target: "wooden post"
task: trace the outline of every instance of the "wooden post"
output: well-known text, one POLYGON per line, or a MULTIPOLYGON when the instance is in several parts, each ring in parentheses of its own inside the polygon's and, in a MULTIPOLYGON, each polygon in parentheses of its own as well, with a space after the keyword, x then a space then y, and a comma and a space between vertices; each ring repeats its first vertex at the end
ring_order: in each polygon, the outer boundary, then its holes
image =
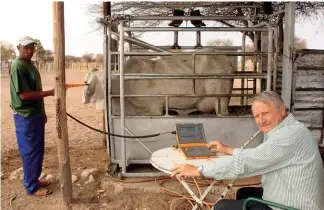
POLYGON ((59 166, 60 180, 60 187, 62 194, 62 200, 64 205, 67 206, 71 203, 72 199, 72 187, 71 172, 69 152, 68 133, 67 127, 66 106, 66 100, 65 77, 65 42, 64 19, 64 2, 53 2, 53 20, 54 26, 53 30, 54 34, 54 68, 56 73, 55 80, 55 95, 54 97, 56 105, 56 113, 57 133, 58 137, 57 141, 58 151, 59 166))
MULTIPOLYGON (((111 2, 103 2, 103 14, 104 18, 109 15, 110 17, 111 15, 111 2)), ((103 27, 104 42, 104 52, 108 49, 105 49, 107 46, 106 47, 107 41, 107 26, 103 27)), ((103 130, 107 132, 108 130, 107 131, 106 121, 108 122, 108 117, 106 120, 105 112, 104 110, 103 113, 103 130)), ((107 147, 107 138, 110 138, 105 133, 102 138, 102 140, 104 148, 108 149, 109 152, 109 150, 107 147)), ((106 66, 105 65, 107 65, 107 62, 104 62, 104 71, 107 69, 109 68, 106 66)), ((108 90, 109 89, 105 86, 104 94, 107 94, 108 90)), ((107 53, 105 53, 104 54, 104 56, 107 56, 107 53)), ((105 80, 107 80, 106 75, 105 73, 105 80)), ((107 101, 103 104, 107 105, 107 101)), ((109 58, 107 59, 112 59, 110 58, 109 58)), ((105 61, 105 58, 104 59, 105 61)))

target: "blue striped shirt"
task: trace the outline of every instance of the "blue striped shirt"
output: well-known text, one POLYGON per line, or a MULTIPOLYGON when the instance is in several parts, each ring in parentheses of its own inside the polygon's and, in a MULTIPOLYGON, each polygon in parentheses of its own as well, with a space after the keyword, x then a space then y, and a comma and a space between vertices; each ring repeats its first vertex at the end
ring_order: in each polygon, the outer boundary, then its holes
POLYGON ((322 160, 319 152, 317 143, 306 126, 296 120, 290 113, 282 122, 273 129, 264 135, 264 142, 255 148, 244 149, 240 151, 236 150, 236 155, 226 157, 226 160, 219 164, 211 164, 207 162, 204 166, 203 174, 207 177, 213 177, 218 180, 223 179, 229 179, 244 178, 253 176, 262 175, 261 183, 264 190, 263 199, 304 210, 317 210, 324 209, 324 172, 322 160))

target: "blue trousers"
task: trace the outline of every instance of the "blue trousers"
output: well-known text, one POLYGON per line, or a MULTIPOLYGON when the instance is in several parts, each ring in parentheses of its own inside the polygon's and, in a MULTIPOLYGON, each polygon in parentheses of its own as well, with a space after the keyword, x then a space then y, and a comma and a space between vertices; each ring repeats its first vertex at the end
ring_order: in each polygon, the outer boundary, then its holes
POLYGON ((35 117, 30 117, 26 118, 15 113, 14 118, 18 148, 22 159, 24 175, 24 185, 28 194, 32 194, 40 189, 38 182, 38 180, 42 170, 43 159, 44 155, 44 140, 45 132, 44 134, 45 126, 45 116, 35 117))

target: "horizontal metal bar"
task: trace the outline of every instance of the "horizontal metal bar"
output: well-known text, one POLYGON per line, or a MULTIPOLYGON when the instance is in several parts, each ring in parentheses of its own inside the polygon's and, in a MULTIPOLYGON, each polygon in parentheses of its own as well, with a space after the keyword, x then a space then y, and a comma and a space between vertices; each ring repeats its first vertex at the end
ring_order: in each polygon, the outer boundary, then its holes
POLYGON ((250 18, 245 16, 130 16, 130 20, 250 20, 250 18))
MULTIPOLYGON (((250 78, 265 79, 266 77, 266 73, 249 73, 243 72, 245 73, 221 74, 149 74, 141 73, 143 74, 134 73, 130 73, 124 74, 124 79, 182 79, 216 79, 220 78, 225 79, 233 79, 250 78)), ((112 74, 112 76, 120 77, 120 74, 112 74)))
POLYGON ((247 27, 237 27, 233 28, 229 27, 125 27, 124 30, 125 31, 147 32, 158 31, 190 31, 213 31, 232 32, 237 32, 252 31, 256 31, 267 32, 268 30, 267 28, 247 27))
POLYGON ((127 173, 129 172, 121 173, 122 178, 123 177, 155 177, 166 176, 170 176, 170 175, 163 172, 159 172, 161 171, 157 172, 153 172, 139 173, 141 172, 137 173, 127 173))
POLYGON ((128 162, 130 164, 147 164, 151 165, 150 160, 148 159, 129 159, 128 162))
MULTIPOLYGON (((206 114, 202 115, 190 115, 186 116, 182 115, 156 115, 138 116, 125 116, 125 119, 166 119, 168 118, 172 119, 176 118, 180 120, 185 119, 208 119, 222 118, 241 119, 249 119, 253 118, 253 115, 249 114, 243 115, 221 115, 209 114, 206 114)), ((115 119, 120 119, 120 116, 118 115, 112 115, 112 118, 115 119)))
MULTIPOLYGON (((152 94, 148 95, 140 94, 125 94, 125 97, 130 97, 128 98, 137 97, 165 97, 167 96, 171 98, 172 97, 241 97, 243 96, 248 97, 252 97, 256 95, 254 94, 152 94)), ((117 94, 112 94, 111 97, 118 97, 121 95, 117 94)))
POLYGON ((233 92, 235 90, 254 90, 254 88, 233 88, 233 92))
MULTIPOLYGON (((181 55, 220 55, 239 56, 245 56, 262 55, 266 55, 269 53, 261 52, 237 52, 229 51, 211 52, 198 52, 192 51, 194 52, 125 52, 124 55, 127 56, 162 56, 181 55)), ((112 52, 111 54, 115 55, 119 55, 119 52, 112 52)))
MULTIPOLYGON (((202 48, 211 48, 219 50, 240 50, 243 48, 240 46, 202 46, 202 48)), ((193 49, 198 50, 194 47, 196 46, 181 46, 181 49, 193 49)), ((169 45, 171 46, 156 46, 163 49, 170 49, 174 46, 169 45)), ((133 49, 144 49, 141 47, 134 46, 134 47, 131 48, 133 49)))
POLYGON ((125 8, 164 8, 186 8, 199 7, 203 7, 222 8, 255 8, 258 6, 254 5, 227 5, 221 4, 223 5, 211 4, 206 4, 202 5, 194 4, 156 4, 143 4, 139 5, 133 4, 126 4, 122 6, 125 8))

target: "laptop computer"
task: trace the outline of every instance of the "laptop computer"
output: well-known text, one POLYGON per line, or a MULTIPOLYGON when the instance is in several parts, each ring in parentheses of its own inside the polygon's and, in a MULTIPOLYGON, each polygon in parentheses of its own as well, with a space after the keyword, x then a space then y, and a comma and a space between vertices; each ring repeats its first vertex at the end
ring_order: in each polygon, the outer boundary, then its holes
POLYGON ((207 144, 203 127, 203 123, 197 123, 189 124, 185 123, 187 124, 176 124, 176 138, 178 146, 178 150, 182 153, 186 160, 187 159, 202 159, 215 158, 216 154, 212 152, 211 152, 209 148, 207 148, 207 144))

